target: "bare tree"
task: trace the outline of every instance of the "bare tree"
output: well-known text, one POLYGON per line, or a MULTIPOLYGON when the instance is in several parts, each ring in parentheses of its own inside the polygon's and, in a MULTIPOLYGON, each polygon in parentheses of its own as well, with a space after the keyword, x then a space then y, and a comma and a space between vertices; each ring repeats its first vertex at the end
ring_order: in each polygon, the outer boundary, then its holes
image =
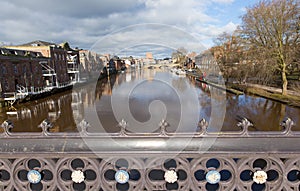
POLYGON ((177 61, 175 62, 178 63, 181 65, 182 68, 186 60, 186 56, 188 51, 183 47, 181 47, 179 48, 174 52, 172 54, 172 59, 177 61))
POLYGON ((221 34, 214 40, 215 46, 211 48, 211 52, 214 56, 218 64, 220 69, 222 72, 224 78, 225 78, 227 82, 229 78, 236 78, 238 74, 239 78, 242 78, 240 74, 244 73, 242 72, 239 74, 238 73, 237 69, 243 69, 243 67, 237 66, 242 63, 244 54, 242 42, 239 36, 234 32, 233 34, 225 33, 225 32, 221 34))
POLYGON ((245 41, 249 47, 251 61, 252 60, 259 63, 266 64, 271 68, 275 67, 276 70, 281 74, 282 88, 282 94, 286 96, 288 83, 287 76, 287 66, 293 63, 295 53, 297 45, 299 45, 300 36, 299 23, 300 17, 299 0, 262 0, 257 4, 247 9, 247 13, 242 18, 242 24, 239 31, 241 36, 245 41))

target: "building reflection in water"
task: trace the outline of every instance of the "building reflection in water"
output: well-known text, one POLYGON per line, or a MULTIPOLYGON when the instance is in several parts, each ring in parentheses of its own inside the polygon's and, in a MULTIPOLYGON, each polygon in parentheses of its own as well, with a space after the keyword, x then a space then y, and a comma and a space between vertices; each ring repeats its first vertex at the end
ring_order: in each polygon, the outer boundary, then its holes
MULTIPOLYGON (((165 91, 169 88, 166 85, 159 88, 155 76, 161 75, 165 78, 171 79, 171 83, 176 91, 183 92, 188 91, 187 85, 193 85, 196 89, 200 106, 199 117, 210 121, 212 109, 211 106, 213 100, 221 103, 221 98, 225 92, 194 80, 189 78, 190 82, 185 78, 172 77, 169 72, 164 73, 164 69, 156 69, 133 70, 117 75, 111 76, 107 79, 103 79, 96 84, 89 84, 82 87, 73 88, 73 90, 51 96, 47 98, 36 101, 26 103, 16 107, 16 112, 7 114, 8 108, 0 108, 0 123, 8 119, 14 123, 13 132, 40 132, 39 124, 46 119, 53 123, 53 132, 69 132, 77 131, 77 125, 84 119, 88 119, 91 111, 95 111, 95 116, 102 125, 102 129, 95 127, 90 128, 89 131, 94 132, 117 132, 120 130, 117 126, 119 119, 117 121, 111 104, 112 96, 120 90, 120 88, 132 85, 138 81, 145 81, 146 88, 138 87, 129 94, 129 105, 131 114, 140 122, 145 122, 151 117, 149 113, 151 109, 159 113, 150 105, 157 100, 162 101, 167 108, 171 110, 166 115, 170 124, 178 124, 177 120, 179 115, 177 111, 180 106, 176 105, 176 97, 170 97, 172 91, 165 91), (94 110, 89 110, 89 108, 94 108, 94 110), (215 96, 211 97, 212 92, 215 96)), ((287 117, 291 118, 296 124, 293 130, 300 130, 300 109, 262 98, 245 95, 238 96, 226 93, 226 110, 225 119, 223 124, 222 131, 240 130, 236 125, 239 117, 245 117, 252 121, 254 127, 250 130, 281 130, 279 123, 287 117)), ((123 113, 124 119, 129 113, 123 113)), ((156 102, 155 104, 160 107, 161 103, 156 102)), ((164 113, 160 113, 159 117, 163 117, 164 113)), ((188 129, 193 131, 193 128, 188 129)), ((213 116, 217 118, 220 116, 213 116)))
POLYGON ((18 106, 16 106, 16 110, 14 114, 6 113, 8 111, 3 109, 1 113, 1 121, 7 120, 11 120, 14 125, 13 132, 38 132, 42 130, 38 127, 41 123, 45 119, 52 123, 54 127, 50 130, 54 132, 65 131, 74 131, 76 128, 75 124, 71 105, 72 101, 72 92, 66 92, 62 94, 58 94, 47 98, 36 101, 29 102, 18 106))

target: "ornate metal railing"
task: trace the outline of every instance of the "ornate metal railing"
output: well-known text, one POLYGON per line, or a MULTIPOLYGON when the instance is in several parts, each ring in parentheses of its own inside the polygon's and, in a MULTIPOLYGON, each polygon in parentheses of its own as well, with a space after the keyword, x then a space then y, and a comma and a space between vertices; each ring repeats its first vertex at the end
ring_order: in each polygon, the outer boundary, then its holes
POLYGON ((0 190, 62 190, 89 190, 93 191, 104 190, 188 190, 224 190, 237 191, 264 190, 287 191, 300 189, 300 151, 299 147, 300 139, 300 133, 292 130, 294 123, 290 118, 281 123, 282 131, 278 132, 263 132, 247 131, 252 124, 246 119, 242 119, 238 124, 242 131, 235 132, 209 132, 209 125, 204 119, 199 122, 199 131, 194 133, 171 133, 166 130, 168 123, 163 120, 159 125, 161 130, 156 133, 146 134, 130 132, 127 128, 127 124, 123 119, 119 124, 120 132, 108 134, 88 132, 89 124, 83 120, 78 126, 79 132, 69 132, 55 133, 49 132, 53 124, 43 121, 40 125, 42 131, 35 133, 22 133, 12 132, 13 124, 6 120, 2 125, 3 131, 0 136, 0 190))

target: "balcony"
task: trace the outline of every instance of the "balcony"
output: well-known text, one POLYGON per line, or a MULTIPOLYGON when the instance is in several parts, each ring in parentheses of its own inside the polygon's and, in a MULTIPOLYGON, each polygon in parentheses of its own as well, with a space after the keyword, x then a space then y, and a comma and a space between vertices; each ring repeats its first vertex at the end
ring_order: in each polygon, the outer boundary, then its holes
POLYGON ((79 69, 77 68, 69 68, 67 69, 68 73, 79 73, 79 69))

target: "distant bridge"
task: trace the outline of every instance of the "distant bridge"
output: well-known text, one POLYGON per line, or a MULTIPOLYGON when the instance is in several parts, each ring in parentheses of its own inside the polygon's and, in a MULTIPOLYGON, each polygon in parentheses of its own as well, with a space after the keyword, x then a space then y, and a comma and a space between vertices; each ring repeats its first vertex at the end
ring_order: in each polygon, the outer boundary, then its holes
POLYGON ((152 68, 157 68, 167 66, 171 68, 172 67, 180 66, 180 64, 171 63, 167 64, 161 63, 157 63, 159 64, 148 64, 143 66, 143 68, 154 67, 152 68))

